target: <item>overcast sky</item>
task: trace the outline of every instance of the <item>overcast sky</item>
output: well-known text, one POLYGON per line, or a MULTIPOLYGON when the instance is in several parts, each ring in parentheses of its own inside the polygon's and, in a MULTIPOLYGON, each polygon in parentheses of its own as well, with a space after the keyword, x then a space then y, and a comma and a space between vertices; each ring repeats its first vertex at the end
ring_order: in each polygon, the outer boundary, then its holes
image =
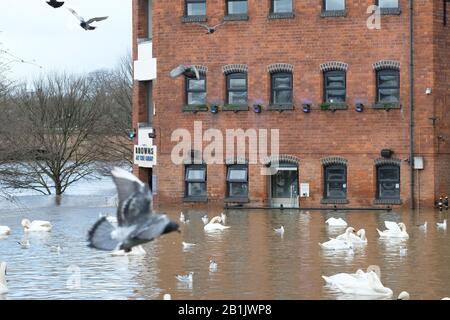
MULTIPOLYGON (((102 68, 111 68, 115 66, 119 58, 131 50, 131 0, 66 0, 63 7, 55 9, 46 4, 46 0, 0 0, 0 44, 0 49, 8 51, 24 60, 35 60, 43 69, 30 64, 16 63, 8 64, 11 68, 9 76, 14 79, 29 79, 50 71, 87 72, 102 68), (98 28, 92 31, 86 31, 78 25, 78 20, 68 11, 67 7, 74 9, 79 15, 87 19, 98 16, 110 16, 107 20, 94 23, 98 28)), ((3 59, 9 59, 8 56, 3 55, 3 59)))

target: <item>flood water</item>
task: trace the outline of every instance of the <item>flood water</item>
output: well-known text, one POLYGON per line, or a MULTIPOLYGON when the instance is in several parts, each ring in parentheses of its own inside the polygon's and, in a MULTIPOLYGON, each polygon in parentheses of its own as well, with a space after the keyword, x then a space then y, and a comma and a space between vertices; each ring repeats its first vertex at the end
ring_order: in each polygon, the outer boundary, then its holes
MULTIPOLYGON (((210 218, 223 212, 221 208, 205 210, 183 210, 190 222, 181 226, 181 233, 171 233, 143 246, 148 253, 144 256, 114 257, 111 254, 86 247, 86 233, 102 213, 115 214, 115 189, 109 177, 102 180, 85 182, 75 186, 63 197, 61 206, 56 206, 53 198, 39 195, 20 195, 13 204, 0 199, 0 225, 8 225, 12 230, 12 235, 0 242, 0 260, 8 263, 7 276, 9 292, 0 297, 4 299, 161 299, 165 293, 170 293, 173 299, 354 299, 365 298, 339 294, 326 286, 320 275, 331 275, 342 272, 353 273, 359 268, 365 269, 370 265, 378 265, 381 269, 381 280, 383 285, 392 289, 395 297, 403 290, 408 291, 413 299, 439 299, 450 295, 450 237, 448 231, 437 229, 436 224, 446 218, 448 213, 431 210, 414 213, 407 211, 350 211, 346 212, 283 210, 227 210, 227 223, 230 228, 221 232, 205 233, 201 217, 206 213, 210 218), (324 222, 330 217, 342 217, 355 229, 365 228, 368 245, 350 252, 326 253, 317 244, 344 232, 344 229, 329 229, 324 222), (375 228, 384 230, 384 220, 405 222, 410 238, 405 241, 380 240, 375 228), (20 224, 22 218, 51 221, 54 229, 49 233, 31 233, 26 237, 20 224), (181 283, 175 278, 175 274, 185 274, 194 271, 193 284, 181 283), (23 250, 17 242, 28 238, 31 247, 23 250), (214 259, 218 265, 217 271, 210 272, 209 259, 214 259), (183 250, 181 241, 197 244, 192 249, 183 250), (421 230, 415 225, 428 221, 427 233, 421 230), (283 237, 273 231, 282 225, 286 228, 283 237), (58 245, 63 248, 59 253, 51 248, 58 245)), ((178 220, 180 208, 164 207, 160 211, 166 211, 171 218, 178 220)))

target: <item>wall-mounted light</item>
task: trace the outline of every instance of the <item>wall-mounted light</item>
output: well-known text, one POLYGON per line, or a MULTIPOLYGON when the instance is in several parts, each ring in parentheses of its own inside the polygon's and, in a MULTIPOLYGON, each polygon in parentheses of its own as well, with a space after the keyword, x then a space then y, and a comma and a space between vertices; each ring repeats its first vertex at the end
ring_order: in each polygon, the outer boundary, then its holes
POLYGON ((425 93, 425 94, 430 95, 432 92, 432 88, 426 88, 425 93))
POLYGON ((309 113, 311 109, 311 104, 305 103, 303 104, 302 105, 302 109, 304 113, 309 113))
POLYGON ((355 107, 355 111, 358 112, 363 112, 364 108, 364 105, 361 103, 356 103, 355 107))
POLYGON ((256 113, 261 113, 262 111, 262 105, 260 104, 253 104, 253 111, 256 113))
POLYGON ((210 112, 214 114, 217 114, 219 111, 219 106, 215 104, 214 104, 210 106, 210 112))
POLYGON ((129 140, 133 140, 136 136, 136 129, 131 129, 133 130, 127 130, 127 135, 129 139, 129 140))

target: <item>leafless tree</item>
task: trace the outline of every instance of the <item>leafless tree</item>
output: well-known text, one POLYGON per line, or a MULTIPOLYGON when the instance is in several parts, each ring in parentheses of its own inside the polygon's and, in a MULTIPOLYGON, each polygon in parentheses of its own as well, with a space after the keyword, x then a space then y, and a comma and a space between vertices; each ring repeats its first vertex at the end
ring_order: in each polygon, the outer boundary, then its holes
POLYGON ((52 74, 34 81, 31 91, 24 84, 13 93, 13 106, 12 111, 6 114, 7 120, 10 124, 7 128, 0 128, 0 134, 3 138, 7 148, 8 163, 3 165, 3 182, 8 188, 23 189, 32 189, 45 194, 52 194, 61 195, 69 186, 83 178, 95 177, 98 167, 97 162, 104 146, 92 142, 102 135, 102 122, 106 114, 106 92, 98 87, 92 89, 87 77, 62 74, 52 74))

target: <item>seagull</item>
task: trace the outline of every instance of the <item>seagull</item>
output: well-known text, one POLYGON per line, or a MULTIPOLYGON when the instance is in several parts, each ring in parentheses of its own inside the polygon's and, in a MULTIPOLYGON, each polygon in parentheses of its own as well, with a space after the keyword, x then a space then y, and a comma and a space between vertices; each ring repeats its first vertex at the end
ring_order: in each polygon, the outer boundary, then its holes
POLYGON ((425 224, 418 225, 419 229, 424 232, 428 231, 427 230, 427 222, 423 223, 425 224))
POLYGON ((29 240, 25 240, 16 242, 21 246, 22 249, 28 249, 30 247, 30 243, 29 240))
POLYGON ((398 296, 397 300, 410 300, 410 296, 408 292, 404 291, 402 291, 398 296))
POLYGON ((57 8, 61 7, 64 3, 65 2, 61 2, 56 0, 49 0, 51 1, 47 1, 47 4, 53 7, 53 8, 57 8))
POLYGON ((67 9, 80 21, 80 25, 83 29, 88 30, 93 30, 97 28, 95 27, 90 25, 91 23, 105 20, 109 17, 108 16, 102 17, 98 17, 92 18, 86 21, 85 20, 85 19, 79 16, 76 12, 76 11, 70 8, 67 9))
POLYGON ((443 219, 445 220, 441 223, 436 223, 437 227, 438 228, 446 230, 447 226, 447 219, 443 219))
POLYGON ((284 233, 284 226, 279 227, 281 228, 275 229, 273 230, 278 234, 283 235, 284 233))
POLYGON ((189 272, 189 274, 187 275, 176 275, 176 277, 179 281, 184 282, 192 282, 193 280, 193 276, 194 272, 189 272))
POLYGON ((185 216, 183 212, 181 212, 180 215, 179 221, 183 223, 185 223, 186 219, 185 220, 185 216))
POLYGON ((187 249, 191 248, 197 244, 190 243, 182 242, 183 249, 187 249))
POLYGON ((204 224, 204 225, 208 224, 209 220, 207 215, 205 214, 202 218, 202 220, 204 224))
POLYGON ((100 218, 89 231, 88 236, 88 245, 93 248, 109 251, 118 250, 131 251, 133 247, 153 240, 164 234, 174 231, 179 231, 179 225, 168 218, 166 214, 157 214, 152 211, 152 195, 149 187, 128 171, 115 167, 111 172, 118 191, 118 195, 119 203, 117 213, 118 226, 116 227, 108 221, 106 217, 100 218))
POLYGON ((224 21, 220 22, 220 23, 216 25, 211 27, 205 24, 199 23, 194 23, 206 29, 207 31, 206 35, 207 34, 211 34, 215 32, 218 27, 226 23, 224 22, 226 21, 224 21))
POLYGON ((170 75, 173 79, 183 74, 186 78, 200 80, 200 74, 198 69, 195 65, 191 65, 189 66, 181 64, 175 68, 170 71, 170 75))
POLYGON ((214 260, 210 260, 209 270, 212 272, 216 272, 217 270, 217 266, 218 268, 217 264, 214 260))

